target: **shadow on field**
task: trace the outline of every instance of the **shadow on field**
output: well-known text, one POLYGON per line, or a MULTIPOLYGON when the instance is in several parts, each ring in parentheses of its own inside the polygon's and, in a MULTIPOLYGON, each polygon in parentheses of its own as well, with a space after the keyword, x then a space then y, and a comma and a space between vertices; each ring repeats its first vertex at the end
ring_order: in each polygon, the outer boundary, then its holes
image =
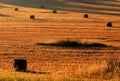
POLYGON ((47 46, 51 46, 62 47, 66 48, 79 49, 92 49, 96 50, 103 49, 114 49, 114 50, 119 48, 117 47, 115 47, 104 44, 100 43, 89 43, 87 42, 83 43, 75 41, 67 40, 61 40, 61 41, 50 43, 38 43, 35 45, 47 46))
POLYGON ((0 13, 0 17, 10 17, 12 16, 1 14, 0 13))
POLYGON ((26 73, 37 74, 50 74, 50 72, 42 72, 30 71, 26 71, 26 73))
POLYGON ((4 6, 0 6, 0 8, 9 8, 5 6, 4 6))
POLYGON ((27 11, 21 10, 18 12, 29 12, 27 11))
POLYGON ((107 1, 103 0, 92 0, 94 1, 88 0, 63 0, 66 1, 78 3, 91 4, 104 6, 109 6, 120 7, 120 5, 118 4, 107 4, 106 2, 112 3, 113 2, 120 2, 117 0, 105 0, 107 1))
POLYGON ((108 1, 102 0, 91 0, 93 1, 89 0, 48 0, 50 1, 46 0, 31 0, 27 1, 27 0, 26 1, 18 0, 0 0, 0 3, 3 3, 13 5, 28 7, 33 8, 41 8, 41 5, 45 6, 44 7, 44 9, 56 9, 68 11, 78 12, 87 13, 100 14, 107 15, 111 15, 120 16, 120 12, 119 14, 120 8, 117 7, 120 7, 119 1, 115 0, 106 0, 108 1), (112 12, 114 13, 111 13, 112 12))

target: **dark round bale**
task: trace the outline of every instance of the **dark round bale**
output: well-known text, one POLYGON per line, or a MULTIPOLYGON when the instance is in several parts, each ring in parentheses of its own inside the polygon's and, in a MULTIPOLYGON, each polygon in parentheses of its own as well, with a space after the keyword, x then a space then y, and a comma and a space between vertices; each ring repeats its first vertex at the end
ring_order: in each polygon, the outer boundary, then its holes
POLYGON ((16 11, 19 11, 19 9, 17 8, 13 9, 16 11))
POLYGON ((40 8, 44 8, 44 5, 41 5, 40 8))
POLYGON ((30 19, 35 19, 35 16, 34 15, 30 15, 30 19))
POLYGON ((84 14, 84 18, 88 18, 89 17, 88 14, 84 14))
POLYGON ((26 72, 27 66, 27 60, 21 59, 14 59, 14 67, 15 71, 19 71, 26 72))
POLYGON ((53 13, 57 13, 57 10, 55 9, 53 9, 53 13))
POLYGON ((106 26, 108 27, 112 27, 112 22, 107 22, 106 26))

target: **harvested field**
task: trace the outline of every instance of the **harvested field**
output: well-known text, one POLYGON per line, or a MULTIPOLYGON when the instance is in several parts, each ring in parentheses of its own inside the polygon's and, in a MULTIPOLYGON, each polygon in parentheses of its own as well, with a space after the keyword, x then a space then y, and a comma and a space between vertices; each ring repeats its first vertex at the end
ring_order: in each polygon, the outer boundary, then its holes
MULTIPOLYGON (((14 3, 14 0, 0 0, 0 67, 4 72, 4 70, 13 71, 14 73, 13 62, 14 64, 14 59, 26 59, 28 63, 27 70, 28 70, 28 74, 30 73, 31 75, 36 76, 35 73, 41 74, 47 76, 44 74, 50 75, 63 76, 63 74, 72 78, 75 79, 82 78, 80 77, 92 79, 109 80, 111 75, 113 79, 113 75, 109 74, 105 76, 102 74, 105 74, 106 70, 108 67, 108 61, 114 61, 118 63, 120 62, 120 1, 118 0, 107 0, 103 1, 103 0, 100 1, 94 0, 94 2, 91 2, 87 0, 82 0, 77 2, 77 0, 52 0, 49 4, 43 0, 42 0, 41 4, 42 3, 46 3, 45 8, 43 9, 38 8, 38 2, 40 3, 39 1, 35 0, 37 1, 34 3, 30 3, 30 2, 34 0, 30 0, 29 5, 25 5, 25 0, 23 3, 19 1, 14 3), (67 39, 74 40, 81 42, 99 43, 102 44, 114 47, 116 48, 104 49, 83 49, 67 48, 52 46, 48 46, 36 45, 36 43, 43 42, 49 43, 67 39), (52 4, 57 4, 55 3, 59 3, 57 8, 55 8, 59 10, 58 11, 55 15, 51 12, 53 8, 57 6, 57 5, 53 6, 52 4), (106 23, 110 21, 112 22, 112 27, 108 27, 107 28, 106 23), (31 14, 35 15, 35 19, 32 21, 29 17, 31 14), (89 18, 84 18, 84 17, 85 12, 89 14, 89 18), (13 8, 19 8, 20 10, 16 12, 13 8), (47 3, 49 7, 50 6, 49 8, 47 7, 47 3)), ((116 75, 114 75, 114 78, 118 78, 118 79, 114 81, 119 81, 120 74, 119 74, 117 70, 116 75)), ((0 72, 2 73, 1 69, 0 72)))

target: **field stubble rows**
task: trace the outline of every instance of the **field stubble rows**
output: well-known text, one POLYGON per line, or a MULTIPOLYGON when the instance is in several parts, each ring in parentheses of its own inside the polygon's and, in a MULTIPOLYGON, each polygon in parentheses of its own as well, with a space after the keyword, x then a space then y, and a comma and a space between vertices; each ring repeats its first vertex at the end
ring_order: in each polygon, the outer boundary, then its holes
MULTIPOLYGON (((83 13, 66 12, 68 16, 66 17, 65 18, 66 14, 62 14, 42 13, 35 12, 37 11, 36 9, 34 13, 38 18, 38 19, 34 20, 30 20, 25 17, 31 13, 29 12, 18 12, 10 11, 9 9, 10 15, 14 16, 10 18, 6 17, 0 17, 0 68, 3 68, 9 70, 13 70, 13 63, 14 59, 18 58, 27 59, 28 63, 28 70, 32 71, 41 72, 49 72, 54 73, 58 72, 67 74, 74 75, 75 72, 81 72, 81 74, 86 71, 87 68, 88 72, 90 69, 95 70, 92 68, 96 68, 96 72, 98 69, 102 70, 102 69, 107 67, 106 61, 110 60, 111 59, 120 61, 120 48, 120 32, 119 34, 120 28, 120 22, 119 18, 113 16, 112 15, 110 19, 109 16, 103 15, 99 15, 91 14, 90 13, 91 17, 87 19, 82 18, 83 13), (68 48, 44 46, 40 46, 36 45, 36 43, 41 42, 54 42, 60 40, 64 40, 66 39, 70 39, 79 41, 84 42, 97 42, 102 43, 116 47, 118 47, 118 49, 102 49, 98 50, 92 49, 72 49, 68 48), (111 20, 114 24, 115 25, 111 28, 107 28, 105 24, 109 20, 111 20), (40 20, 39 17, 42 15, 42 17, 40 20), (17 13, 19 13, 18 17, 16 12, 17 13)), ((47 11, 41 10, 41 11, 45 12, 47 11)), ((8 11, 3 12, 5 13, 8 12, 8 11)), ((50 12, 49 10, 46 12, 50 12)), ((5 10, 0 10, 3 11, 5 10)))

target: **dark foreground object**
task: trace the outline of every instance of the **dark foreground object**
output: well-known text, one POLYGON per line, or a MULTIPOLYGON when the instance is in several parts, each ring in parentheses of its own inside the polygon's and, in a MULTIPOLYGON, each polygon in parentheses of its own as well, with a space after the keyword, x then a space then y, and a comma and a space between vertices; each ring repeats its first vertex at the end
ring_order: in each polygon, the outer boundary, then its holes
POLYGON ((19 71, 26 72, 27 66, 27 60, 21 59, 15 59, 14 62, 14 67, 15 71, 19 71))

